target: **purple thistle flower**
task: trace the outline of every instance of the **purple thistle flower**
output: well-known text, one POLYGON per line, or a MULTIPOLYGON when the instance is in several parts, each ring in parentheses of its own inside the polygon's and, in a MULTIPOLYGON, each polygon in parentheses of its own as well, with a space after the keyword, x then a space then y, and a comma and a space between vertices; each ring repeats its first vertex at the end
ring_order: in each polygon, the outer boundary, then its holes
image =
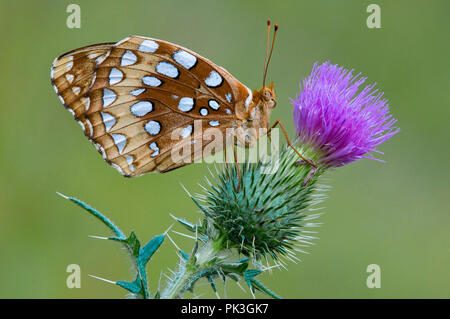
POLYGON ((299 142, 318 154, 318 162, 329 167, 338 167, 363 158, 367 158, 376 160, 370 152, 377 152, 376 147, 398 133, 399 129, 393 126, 398 121, 389 114, 387 99, 382 99, 383 93, 374 88, 375 84, 367 86, 358 93, 358 87, 365 82, 366 78, 352 75, 352 71, 326 62, 320 65, 315 63, 311 75, 303 81, 303 91, 300 87, 300 93, 295 100, 290 99, 294 107, 293 112, 294 122, 299 142))

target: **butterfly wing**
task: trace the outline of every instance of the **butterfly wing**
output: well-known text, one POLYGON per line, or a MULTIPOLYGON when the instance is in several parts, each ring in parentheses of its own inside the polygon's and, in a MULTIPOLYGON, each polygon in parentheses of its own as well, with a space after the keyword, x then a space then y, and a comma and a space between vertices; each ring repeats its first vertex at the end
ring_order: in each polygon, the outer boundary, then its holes
POLYGON ((252 98, 252 92, 225 70, 192 51, 165 41, 143 37, 134 36, 115 43, 106 43, 89 46, 68 52, 55 59, 51 73, 52 83, 61 101, 81 125, 87 137, 91 140, 107 162, 116 168, 125 176, 138 176, 151 171, 165 172, 202 158, 202 151, 193 152, 195 148, 181 161, 174 161, 172 154, 174 150, 190 145, 201 144, 201 150, 213 141, 204 139, 202 134, 194 135, 194 129, 201 125, 201 132, 210 127, 218 128, 225 134, 226 128, 233 127, 236 119, 243 118, 252 98), (190 156, 191 161, 185 159, 190 156))

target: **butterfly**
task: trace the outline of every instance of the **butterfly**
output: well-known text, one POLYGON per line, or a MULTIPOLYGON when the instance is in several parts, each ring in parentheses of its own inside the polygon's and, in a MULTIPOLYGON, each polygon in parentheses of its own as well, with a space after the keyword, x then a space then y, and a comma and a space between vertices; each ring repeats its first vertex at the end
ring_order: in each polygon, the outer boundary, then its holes
MULTIPOLYGON (((84 132, 107 162, 125 176, 132 177, 151 172, 166 172, 185 165, 186 161, 174 161, 172 154, 173 149, 198 142, 204 148, 213 141, 205 139, 201 134, 194 136, 194 123, 200 121, 202 129, 216 128, 226 135, 228 129, 233 128, 235 144, 251 148, 262 135, 260 128, 270 130, 279 123, 287 139, 287 134, 279 120, 269 128, 270 113, 277 104, 273 83, 265 85, 267 69, 272 54, 277 28, 276 24, 269 56, 270 19, 267 32, 266 60, 264 65, 263 86, 259 91, 252 91, 223 68, 190 50, 169 42, 141 36, 130 36, 116 43, 100 43, 73 50, 63 54, 55 59, 51 68, 51 82, 60 100, 81 126, 84 132), (180 139, 174 141, 172 133, 179 130, 180 139)), ((203 156, 202 152, 196 153, 192 152, 187 154, 193 162, 203 156)), ((301 158, 312 163, 297 152, 301 158)))

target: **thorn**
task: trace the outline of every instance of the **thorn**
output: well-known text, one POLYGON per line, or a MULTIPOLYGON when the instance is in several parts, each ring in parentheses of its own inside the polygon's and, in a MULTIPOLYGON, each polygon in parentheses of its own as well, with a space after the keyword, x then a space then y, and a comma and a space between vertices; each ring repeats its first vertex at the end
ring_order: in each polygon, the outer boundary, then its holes
POLYGON ((181 186, 188 195, 189 197, 193 197, 192 196, 190 193, 182 183, 180 183, 181 186))
POLYGON ((108 240, 110 238, 98 236, 88 235, 89 238, 100 239, 104 240, 108 240))
POLYGON ((115 285, 116 283, 116 282, 108 280, 103 278, 88 274, 88 276, 89 276, 96 279, 106 282, 110 283, 115 285))
POLYGON ((161 284, 161 280, 163 275, 163 270, 160 271, 160 276, 158 282, 158 291, 160 291, 161 284))
POLYGON ((172 223, 168 228, 163 234, 164 234, 165 237, 173 226, 174 224, 174 223, 172 223))
POLYGON ((246 292, 246 291, 239 282, 236 282, 236 283, 240 289, 244 292, 246 292))
POLYGON ((278 264, 276 264, 272 266, 265 266, 263 269, 263 271, 272 271, 270 270, 274 268, 278 268, 282 267, 278 264))
POLYGON ((249 289, 250 289, 251 294, 254 300, 255 298, 256 300, 256 297, 253 291, 253 289, 251 285, 250 285, 249 289))
POLYGON ((179 250, 181 250, 176 244, 170 236, 168 233, 167 236, 174 246, 179 250))
POLYGON ((175 274, 175 272, 169 268, 167 268, 170 273, 174 276, 175 274))
POLYGON ((71 199, 67 196, 62 194, 62 193, 57 192, 55 193, 62 197, 66 199, 71 199))
POLYGON ((196 238, 192 236, 179 232, 175 231, 172 231, 172 232, 177 234, 191 239, 196 240, 196 238))
POLYGON ((228 299, 226 287, 226 280, 224 280, 223 287, 224 293, 223 291, 224 295, 224 298, 227 299, 228 299))

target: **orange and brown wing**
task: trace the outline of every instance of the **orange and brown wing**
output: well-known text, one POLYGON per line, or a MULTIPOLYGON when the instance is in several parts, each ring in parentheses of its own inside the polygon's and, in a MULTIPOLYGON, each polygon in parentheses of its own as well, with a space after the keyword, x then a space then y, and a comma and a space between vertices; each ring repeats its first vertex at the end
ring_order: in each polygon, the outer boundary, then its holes
MULTIPOLYGON (((192 51, 164 41, 142 37, 129 37, 117 43, 109 43, 94 45, 71 51, 55 59, 51 73, 52 83, 61 101, 81 125, 85 133, 103 156, 105 160, 127 176, 136 176, 153 171, 163 172, 188 164, 183 162, 174 162, 171 155, 173 150, 186 144, 188 140, 192 144, 202 142, 203 149, 209 142, 199 136, 193 137, 194 120, 201 121, 203 131, 209 127, 216 127, 222 130, 232 126, 240 111, 247 108, 252 98, 251 91, 223 69, 192 51), (180 139, 174 139, 172 133, 178 129, 180 139)), ((192 158, 197 160, 199 156, 197 152, 192 158)))

